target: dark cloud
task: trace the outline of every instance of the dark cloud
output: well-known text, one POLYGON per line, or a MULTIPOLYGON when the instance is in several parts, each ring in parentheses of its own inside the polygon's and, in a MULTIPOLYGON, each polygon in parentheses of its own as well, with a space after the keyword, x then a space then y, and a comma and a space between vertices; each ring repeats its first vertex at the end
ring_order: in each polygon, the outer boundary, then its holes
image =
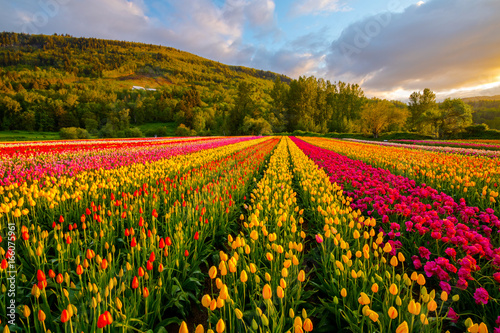
POLYGON ((327 57, 328 77, 362 83, 363 88, 375 92, 385 92, 399 89, 408 90, 418 90, 427 87, 437 91, 451 90, 455 88, 475 86, 500 80, 500 1, 494 0, 432 0, 423 4, 410 6, 400 13, 388 12, 366 18, 344 29, 339 39, 333 42, 327 57))

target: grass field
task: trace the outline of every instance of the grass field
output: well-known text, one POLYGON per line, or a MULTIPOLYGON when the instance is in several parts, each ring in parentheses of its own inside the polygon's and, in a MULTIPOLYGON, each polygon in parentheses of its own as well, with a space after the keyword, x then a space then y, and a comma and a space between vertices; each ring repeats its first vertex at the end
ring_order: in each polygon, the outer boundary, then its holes
POLYGON ((21 131, 16 130, 12 131, 0 131, 0 142, 5 141, 30 141, 51 140, 59 140, 60 138, 58 132, 47 132, 25 131, 21 131))
POLYGON ((164 134, 158 135, 159 136, 175 136, 175 133, 177 126, 175 122, 169 122, 167 123, 151 123, 143 124, 137 127, 148 137, 147 132, 150 131, 159 132, 162 127, 165 129, 164 134))

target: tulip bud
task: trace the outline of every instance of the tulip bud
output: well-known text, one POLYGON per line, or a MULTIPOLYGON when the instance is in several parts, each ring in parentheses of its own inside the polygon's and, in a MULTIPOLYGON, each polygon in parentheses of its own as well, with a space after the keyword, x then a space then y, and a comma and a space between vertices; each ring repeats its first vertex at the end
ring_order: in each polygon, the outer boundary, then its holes
POLYGON ((42 322, 44 322, 46 318, 46 317, 45 313, 41 310, 39 310, 38 313, 38 320, 42 322))
POLYGON ((23 309, 23 313, 22 311, 24 317, 27 318, 30 316, 31 312, 30 308, 26 305, 24 305, 23 309))

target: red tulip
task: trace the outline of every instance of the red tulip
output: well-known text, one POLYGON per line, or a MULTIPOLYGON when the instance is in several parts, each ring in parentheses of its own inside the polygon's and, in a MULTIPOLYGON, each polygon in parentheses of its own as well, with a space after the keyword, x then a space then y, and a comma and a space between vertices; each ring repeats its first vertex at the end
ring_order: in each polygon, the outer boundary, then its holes
POLYGON ((135 277, 133 278, 131 287, 134 289, 137 289, 139 285, 138 279, 137 276, 133 276, 135 277))
POLYGON ((61 322, 64 323, 68 321, 69 319, 69 314, 67 310, 65 308, 62 312, 61 317, 61 322))
POLYGON ((37 273, 37 280, 40 281, 46 280, 46 276, 44 272, 40 270, 38 270, 37 273))

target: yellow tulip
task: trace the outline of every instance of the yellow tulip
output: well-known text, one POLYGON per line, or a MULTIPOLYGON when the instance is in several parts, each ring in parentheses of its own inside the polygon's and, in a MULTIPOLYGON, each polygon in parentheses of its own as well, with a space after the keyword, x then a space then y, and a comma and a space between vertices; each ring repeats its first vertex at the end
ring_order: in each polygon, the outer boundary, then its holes
POLYGON ((284 298, 284 291, 282 287, 280 286, 278 286, 277 289, 277 295, 280 299, 284 298))
POLYGON ((410 313, 415 315, 418 314, 417 311, 417 307, 415 301, 412 299, 408 305, 408 310, 410 313))
POLYGON ((369 315, 369 317, 373 322, 377 322, 379 317, 378 313, 374 311, 371 311, 369 315))
POLYGON ((245 270, 242 270, 240 276, 240 281, 243 283, 247 283, 245 282, 249 279, 248 278, 247 274, 245 270))
POLYGON ((360 294, 360 298, 359 296, 358 301, 361 305, 365 305, 370 304, 371 301, 370 300, 366 293, 362 292, 360 294))
POLYGON ((263 298, 266 299, 270 299, 272 296, 272 291, 270 286, 268 285, 270 284, 266 284, 263 288, 263 298))
POLYGON ((221 289, 220 292, 220 298, 224 299, 222 300, 227 300, 229 297, 227 285, 224 284, 221 289))
POLYGON ((214 266, 212 266, 209 270, 209 276, 211 279, 215 279, 217 275, 217 268, 214 266))
POLYGON ((427 307, 429 311, 435 311, 437 308, 437 303, 433 300, 432 300, 428 303, 427 307))
POLYGON ((179 333, 189 333, 186 322, 184 321, 183 321, 180 326, 179 331, 179 333))
POLYGON ((235 311, 235 314, 237 318, 241 320, 243 318, 243 314, 242 311, 236 308, 234 311, 235 311))
POLYGON ((312 321, 308 318, 307 317, 304 321, 303 327, 304 331, 309 332, 311 332, 313 330, 313 326, 312 321))
POLYGON ((392 247, 390 243, 386 243, 383 249, 384 252, 387 253, 392 251, 392 247))
POLYGON ((393 283, 393 285, 392 283, 389 289, 389 292, 393 295, 397 295, 398 293, 398 287, 396 286, 397 285, 393 283))
POLYGON ((393 307, 391 306, 388 311, 388 314, 391 319, 395 319, 398 315, 398 311, 393 307))
POLYGON ((206 294, 202 297, 202 301, 201 301, 203 306, 207 308, 210 306, 212 300, 211 299, 210 295, 206 294))
POLYGON ((390 259, 390 264, 394 267, 396 267, 398 265, 398 261, 396 257, 397 256, 392 256, 391 261, 390 259))
POLYGON ((219 319, 218 323, 217 321, 216 329, 217 333, 221 333, 225 331, 225 324, 223 320, 221 319, 219 319))
POLYGON ((405 321, 399 325, 396 329, 396 333, 408 333, 409 331, 408 325, 406 321, 405 321))
POLYGON ((481 333, 488 333, 488 329, 485 323, 483 322, 481 322, 479 326, 479 328, 478 332, 481 333))

